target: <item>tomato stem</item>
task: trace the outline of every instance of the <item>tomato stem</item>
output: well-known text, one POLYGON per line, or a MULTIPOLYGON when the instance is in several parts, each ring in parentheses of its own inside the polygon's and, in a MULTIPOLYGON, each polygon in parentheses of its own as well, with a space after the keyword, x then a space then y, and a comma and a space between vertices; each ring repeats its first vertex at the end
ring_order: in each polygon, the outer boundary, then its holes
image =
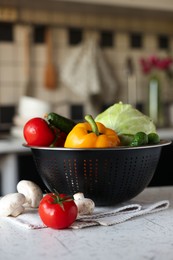
POLYGON ((68 202, 74 200, 72 196, 68 195, 67 195, 63 197, 61 197, 59 193, 55 190, 54 191, 52 195, 53 200, 53 204, 59 204, 64 211, 64 207, 63 202, 68 202))

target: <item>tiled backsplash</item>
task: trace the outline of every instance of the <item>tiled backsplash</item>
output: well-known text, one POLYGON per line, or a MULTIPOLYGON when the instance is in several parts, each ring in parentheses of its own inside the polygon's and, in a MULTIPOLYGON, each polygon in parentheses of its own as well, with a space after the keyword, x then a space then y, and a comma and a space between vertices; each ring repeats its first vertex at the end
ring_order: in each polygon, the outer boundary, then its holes
MULTIPOLYGON (((25 94, 25 88, 27 84, 27 78, 25 68, 25 34, 29 27, 32 31, 32 37, 30 49, 31 69, 29 84, 32 89, 32 93, 34 97, 53 103, 54 111, 62 114, 66 116, 70 116, 69 105, 72 104, 79 105, 84 104, 84 109, 83 113, 88 113, 93 107, 93 115, 99 111, 105 104, 102 103, 100 107, 94 107, 92 101, 92 107, 89 108, 90 99, 77 95, 62 82, 61 75, 67 60, 86 39, 93 37, 97 39, 102 51, 111 67, 116 81, 117 91, 114 96, 109 97, 109 100, 104 100, 104 103, 114 103, 120 101, 127 102, 127 85, 126 62, 129 57, 133 60, 137 86, 137 103, 141 104, 145 104, 147 99, 147 77, 142 75, 139 64, 139 59, 153 54, 162 55, 167 55, 168 49, 172 56, 173 48, 173 28, 171 35, 165 27, 165 22, 159 32, 157 26, 155 32, 150 30, 150 26, 148 30, 145 22, 145 29, 142 24, 135 27, 138 29, 134 31, 135 25, 132 26, 133 30, 129 30, 129 23, 128 18, 123 21, 123 29, 126 24, 128 29, 116 30, 116 23, 114 30, 112 25, 110 29, 105 24, 109 25, 110 21, 108 17, 91 17, 90 23, 99 23, 99 19, 103 25, 103 29, 79 27, 77 22, 75 27, 73 22, 68 24, 59 26, 54 24, 51 26, 53 35, 53 58, 57 70, 58 82, 57 88, 51 91, 45 88, 43 79, 44 79, 46 56, 46 47, 44 39, 44 32, 47 24, 17 23, 7 24, 0 21, 0 105, 17 105, 21 96, 25 94)), ((163 103, 173 102, 173 81, 171 87, 162 75, 163 89, 163 103)), ((154 29, 153 23, 151 28, 154 29)), ((79 89, 79 93, 83 90, 79 89)), ((82 17, 79 18, 82 22, 82 17)))

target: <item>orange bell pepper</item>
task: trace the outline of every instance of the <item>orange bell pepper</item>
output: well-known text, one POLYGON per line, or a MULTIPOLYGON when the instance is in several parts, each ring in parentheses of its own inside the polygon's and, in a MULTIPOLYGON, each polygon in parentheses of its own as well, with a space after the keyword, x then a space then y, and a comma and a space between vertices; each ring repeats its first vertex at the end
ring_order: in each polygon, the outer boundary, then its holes
POLYGON ((90 115, 86 115, 85 118, 86 122, 76 124, 67 136, 64 146, 64 147, 69 148, 106 148, 115 147, 119 145, 120 145, 120 140, 116 132, 110 128, 106 128, 103 124, 99 122, 95 122, 92 116, 90 115))

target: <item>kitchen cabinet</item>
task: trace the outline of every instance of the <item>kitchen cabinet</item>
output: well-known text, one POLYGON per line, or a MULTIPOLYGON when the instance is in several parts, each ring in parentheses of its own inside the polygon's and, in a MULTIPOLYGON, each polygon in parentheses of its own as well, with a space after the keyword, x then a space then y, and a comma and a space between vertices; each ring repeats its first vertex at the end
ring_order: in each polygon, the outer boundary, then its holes
POLYGON ((36 166, 35 166, 30 149, 26 148, 22 146, 23 140, 19 138, 13 137, 9 135, 0 139, 0 195, 4 195, 8 193, 15 192, 16 192, 16 186, 18 182, 22 179, 30 180, 35 182, 36 183, 45 191, 46 189, 42 181, 37 172, 36 166))
POLYGON ((16 190, 16 186, 18 179, 18 168, 17 159, 18 155, 23 154, 27 155, 32 153, 28 149, 22 146, 22 140, 17 138, 12 137, 9 135, 2 135, 4 136, 0 136, 0 195, 4 195, 8 193, 15 192, 16 190))
POLYGON ((163 147, 160 158, 159 162, 154 175, 149 185, 150 186, 166 186, 173 185, 173 172, 172 168, 173 152, 173 144, 170 145, 166 147, 163 147))
POLYGON ((32 154, 19 154, 17 157, 17 162, 18 172, 17 181, 24 180, 29 180, 35 182, 41 188, 43 192, 48 191, 47 187, 44 184, 42 180, 37 171, 35 163, 33 159, 32 154))
MULTIPOLYGON (((160 160, 157 167, 156 171, 150 183, 150 186, 158 186, 169 185, 173 185, 172 165, 173 151, 173 143, 172 143, 168 146, 163 148, 161 152, 160 160)), ((158 129, 158 134, 160 135, 161 139, 173 140, 173 130, 172 128, 169 128, 165 129, 158 129)))

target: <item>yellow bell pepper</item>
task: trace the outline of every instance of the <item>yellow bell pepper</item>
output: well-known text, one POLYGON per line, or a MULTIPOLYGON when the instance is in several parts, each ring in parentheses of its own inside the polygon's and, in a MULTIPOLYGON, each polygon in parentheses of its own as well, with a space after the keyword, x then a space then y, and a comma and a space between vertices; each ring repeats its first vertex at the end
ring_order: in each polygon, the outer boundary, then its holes
POLYGON ((86 115, 85 118, 86 122, 76 124, 67 136, 64 146, 64 147, 69 148, 106 148, 115 147, 119 145, 120 145, 120 140, 116 132, 110 128, 106 128, 103 124, 99 122, 95 122, 92 116, 90 115, 86 115))

